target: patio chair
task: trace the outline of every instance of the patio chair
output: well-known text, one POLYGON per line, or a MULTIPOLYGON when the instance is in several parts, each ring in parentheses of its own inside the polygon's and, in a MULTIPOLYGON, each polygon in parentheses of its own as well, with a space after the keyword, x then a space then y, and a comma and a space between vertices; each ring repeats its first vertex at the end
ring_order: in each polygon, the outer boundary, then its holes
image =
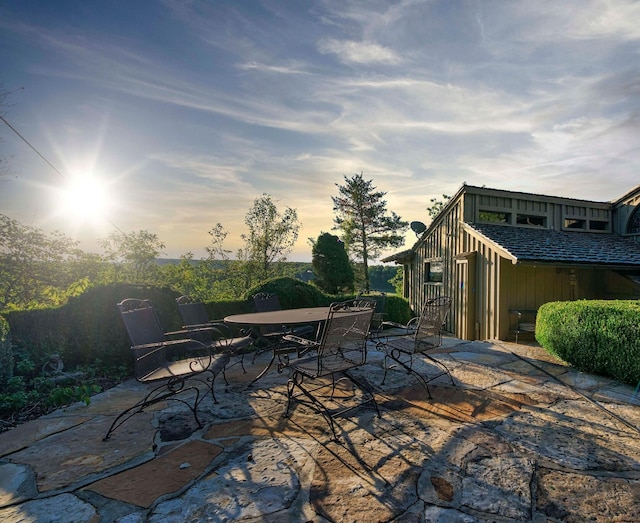
MULTIPOLYGON (((280 372, 284 364, 288 361, 289 355, 295 353, 299 356, 300 350, 300 345, 293 343, 289 343, 283 340, 283 335, 290 334, 308 339, 313 338, 317 329, 314 325, 298 325, 294 326, 280 325, 272 326, 261 326, 256 334, 263 344, 266 351, 270 350, 274 351, 274 359, 278 357, 278 371, 280 372)), ((269 312, 282 310, 278 295, 274 293, 261 292, 252 296, 256 312, 269 312)), ((259 379, 264 373, 263 371, 255 380, 259 379)), ((273 362, 273 359, 265 371, 266 372, 273 362)))
POLYGON ((362 294, 358 295, 357 300, 369 300, 374 302, 375 308, 371 323, 372 331, 379 329, 381 325, 385 320, 387 313, 385 313, 386 297, 386 293, 382 293, 378 295, 371 295, 367 296, 362 294))
POLYGON ((366 363, 366 346, 371 320, 375 306, 371 301, 352 301, 332 304, 329 311, 322 333, 318 340, 314 341, 292 335, 284 335, 283 340, 299 344, 304 351, 314 350, 312 355, 306 355, 290 361, 285 366, 292 372, 287 384, 287 406, 283 417, 288 417, 293 403, 295 390, 299 389, 306 400, 298 400, 309 404, 325 418, 331 430, 333 442, 338 440, 334 421, 334 417, 346 413, 361 405, 341 407, 331 409, 321 400, 319 391, 327 387, 321 383, 311 388, 306 386, 305 379, 320 380, 327 377, 331 379, 331 392, 329 399, 333 402, 337 377, 347 378, 369 397, 362 403, 373 402, 378 416, 380 412, 373 393, 368 385, 363 381, 356 379, 349 371, 366 363))
POLYGON ((245 336, 235 337, 230 327, 222 320, 210 320, 206 307, 204 303, 195 301, 190 297, 186 295, 182 295, 176 299, 178 310, 182 320, 184 330, 189 332, 191 337, 200 341, 206 344, 212 342, 212 335, 214 334, 219 338, 220 334, 224 333, 225 341, 228 350, 235 356, 240 356, 239 362, 244 373, 246 373, 244 365, 244 355, 255 350, 253 346, 254 339, 250 336, 245 336))
POLYGON ((131 342, 131 347, 135 360, 134 375, 138 382, 145 383, 157 383, 158 385, 136 404, 126 409, 115 418, 103 439, 107 440, 113 431, 134 415, 141 412, 147 407, 166 400, 179 401, 188 407, 193 414, 198 426, 202 427, 197 412, 198 407, 203 398, 197 384, 204 384, 211 393, 213 401, 217 403, 214 390, 215 379, 221 372, 226 384, 225 368, 230 359, 231 349, 224 334, 215 327, 210 327, 209 344, 189 336, 193 331, 178 331, 165 333, 162 328, 155 309, 149 300, 128 298, 117 305, 131 342))
POLYGON ((446 374, 454 385, 455 384, 448 368, 440 361, 428 353, 441 346, 442 342, 442 330, 451 306, 451 300, 448 296, 425 300, 420 316, 412 319, 405 325, 389 322, 383 322, 378 332, 377 345, 385 351, 383 385, 386 379, 388 370, 398 364, 416 377, 425 389, 429 398, 432 398, 428 383, 446 374), (413 368, 416 356, 423 356, 438 367, 442 371, 433 376, 424 376, 413 368), (391 329, 397 333, 400 328, 400 334, 381 336, 385 329, 391 329), (388 365, 391 359, 395 364, 388 365))
MULTIPOLYGON (((262 335, 268 337, 277 337, 286 334, 291 334, 306 338, 315 334, 316 328, 312 325, 300 325, 293 327, 284 325, 280 326, 274 326, 262 331, 262 335)), ((280 302, 277 294, 262 292, 252 296, 256 312, 265 312, 281 310, 280 302)))

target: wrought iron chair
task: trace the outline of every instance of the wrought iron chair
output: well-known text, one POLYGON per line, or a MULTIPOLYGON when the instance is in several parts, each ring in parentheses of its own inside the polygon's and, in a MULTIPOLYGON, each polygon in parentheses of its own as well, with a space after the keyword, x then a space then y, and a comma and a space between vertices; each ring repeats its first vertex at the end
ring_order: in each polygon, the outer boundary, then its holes
POLYGON ((378 330, 377 345, 385 351, 383 383, 385 382, 388 370, 394 367, 388 363, 390 359, 414 375, 425 389, 429 398, 432 398, 428 383, 446 374, 454 385, 455 384, 449 370, 442 362, 431 356, 429 352, 441 346, 443 325, 446 321, 451 305, 451 300, 448 296, 425 300, 420 316, 412 319, 405 325, 385 321, 378 330), (438 367, 441 372, 436 375, 424 377, 413 368, 414 360, 417 355, 423 356, 438 367), (397 335, 380 336, 388 328, 393 329, 397 333, 399 328, 403 334, 397 335))
MULTIPOLYGON (((316 330, 313 325, 303 325, 291 327, 283 325, 284 326, 275 326, 264 330, 261 334, 266 337, 277 338, 287 334, 292 334, 297 336, 306 338, 314 335, 316 330)), ((265 312, 281 310, 280 302, 277 294, 262 292, 252 296, 255 308, 257 312, 265 312)))
MULTIPOLYGON (((251 384, 258 380, 265 375, 274 363, 277 358, 278 362, 278 372, 281 372, 283 367, 288 361, 290 355, 294 353, 299 357, 301 349, 299 344, 288 342, 282 338, 285 334, 290 334, 308 339, 313 338, 317 328, 312 325, 301 325, 295 326, 278 325, 274 326, 262 326, 255 334, 259 343, 263 344, 263 350, 259 352, 272 351, 272 357, 263 371, 258 374, 251 384)), ((260 292, 252 296, 256 312, 266 312, 282 310, 279 299, 277 294, 264 292, 260 292)))
POLYGON ((194 332, 190 331, 179 331, 164 333, 156 312, 150 301, 130 298, 124 300, 117 305, 131 342, 131 347, 135 360, 134 376, 141 383, 159 383, 144 398, 118 415, 112 423, 104 438, 108 439, 113 431, 134 415, 141 412, 147 407, 165 400, 173 400, 181 402, 191 410, 199 427, 202 426, 197 413, 198 407, 203 398, 197 384, 204 384, 211 393, 214 402, 217 402, 214 390, 215 379, 221 372, 226 384, 225 368, 230 359, 231 351, 224 333, 219 331, 214 327, 209 327, 209 344, 188 336, 194 332), (191 399, 185 393, 190 393, 191 399))
POLYGON ((363 381, 357 379, 348 371, 366 363, 366 345, 375 303, 370 301, 355 301, 336 303, 331 305, 322 333, 318 340, 312 341, 293 335, 285 335, 283 339, 299 344, 304 351, 314 350, 313 355, 303 356, 288 362, 285 367, 292 371, 287 386, 287 405, 284 416, 288 418, 294 399, 295 389, 299 389, 308 402, 313 408, 325 418, 332 432, 332 440, 337 441, 337 437, 334 417, 348 412, 361 405, 341 407, 330 409, 315 393, 327 386, 320 383, 312 388, 306 386, 305 379, 316 380, 327 377, 331 377, 331 394, 329 398, 333 401, 337 376, 346 377, 369 397, 364 403, 373 402, 379 418, 380 413, 376 400, 369 386, 363 381))
POLYGON ((240 363, 242 370, 246 373, 244 365, 244 355, 255 350, 253 346, 254 339, 250 336, 243 336, 235 337, 230 327, 222 320, 210 320, 205 304, 201 302, 193 301, 187 294, 176 298, 178 308, 182 321, 184 330, 189 332, 191 337, 200 341, 206 344, 212 342, 212 335, 220 339, 220 334, 224 333, 227 350, 231 352, 234 356, 240 356, 240 363))

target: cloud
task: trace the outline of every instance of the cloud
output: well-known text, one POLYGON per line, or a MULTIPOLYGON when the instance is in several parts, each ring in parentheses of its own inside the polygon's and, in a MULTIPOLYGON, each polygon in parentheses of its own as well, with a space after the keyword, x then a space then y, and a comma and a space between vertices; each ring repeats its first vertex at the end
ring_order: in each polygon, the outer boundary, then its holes
POLYGON ((401 57, 391 49, 374 43, 361 42, 328 38, 330 39, 322 39, 318 44, 318 50, 323 54, 335 54, 340 61, 346 64, 376 64, 395 65, 401 63, 401 57))

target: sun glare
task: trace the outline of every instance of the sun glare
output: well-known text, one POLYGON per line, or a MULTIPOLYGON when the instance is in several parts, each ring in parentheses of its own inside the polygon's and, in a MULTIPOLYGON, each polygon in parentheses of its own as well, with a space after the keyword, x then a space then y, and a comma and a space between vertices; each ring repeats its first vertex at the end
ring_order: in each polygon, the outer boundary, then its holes
POLYGON ((109 205, 109 197, 106 185, 98 178, 92 175, 85 175, 83 176, 77 176, 69 180, 68 184, 62 194, 62 198, 60 202, 62 212, 75 218, 91 221, 101 218, 107 212, 109 205))

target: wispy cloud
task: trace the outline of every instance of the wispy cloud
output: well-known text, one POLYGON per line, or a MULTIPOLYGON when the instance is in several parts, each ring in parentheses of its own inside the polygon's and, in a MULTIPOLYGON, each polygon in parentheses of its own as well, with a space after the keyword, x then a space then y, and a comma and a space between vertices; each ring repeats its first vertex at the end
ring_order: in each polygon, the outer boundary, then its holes
POLYGON ((324 54, 334 54, 342 63, 369 64, 387 64, 392 65, 401 63, 401 57, 391 49, 374 43, 351 41, 332 39, 324 39, 319 42, 318 47, 319 51, 324 54))
MULTIPOLYGON (((122 192, 130 210, 119 217, 123 227, 163 231, 174 255, 190 244, 196 252, 208 239, 205 231, 218 221, 239 234, 245 213, 255 197, 266 191, 284 206, 296 207, 304 227, 297 250, 299 258, 309 254, 306 239, 332 226, 331 197, 344 176, 362 172, 388 195, 389 206, 407 218, 425 220, 429 198, 453 193, 464 183, 608 200, 637 184, 640 79, 636 65, 640 40, 640 3, 631 0, 501 1, 448 2, 431 0, 280 2, 276 0, 220 2, 166 0, 161 3, 80 10, 72 17, 42 0, 24 6, 17 2, 0 8, 0 55, 9 78, 29 93, 13 109, 27 130, 61 157, 81 156, 88 143, 102 144, 100 160, 121 175, 122 192)), ((0 204, 17 212, 44 203, 13 198, 4 184, 0 204)), ((30 173, 30 163, 16 169, 30 173)))

